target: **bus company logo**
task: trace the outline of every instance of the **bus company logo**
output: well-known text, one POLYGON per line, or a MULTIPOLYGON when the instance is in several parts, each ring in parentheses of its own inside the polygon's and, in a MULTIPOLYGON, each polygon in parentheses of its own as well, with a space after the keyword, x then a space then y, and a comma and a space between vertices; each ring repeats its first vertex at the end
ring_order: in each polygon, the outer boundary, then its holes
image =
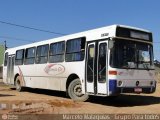
POLYGON ((59 64, 50 64, 46 66, 44 70, 47 74, 52 75, 57 75, 61 74, 65 72, 65 67, 63 65, 59 64))

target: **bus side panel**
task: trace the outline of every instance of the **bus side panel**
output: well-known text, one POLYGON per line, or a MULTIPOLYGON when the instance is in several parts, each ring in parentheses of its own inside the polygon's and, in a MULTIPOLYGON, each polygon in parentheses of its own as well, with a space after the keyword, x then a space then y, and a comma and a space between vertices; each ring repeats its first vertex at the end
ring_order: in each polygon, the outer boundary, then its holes
POLYGON ((7 66, 3 66, 3 82, 6 83, 7 83, 7 66))
MULTIPOLYGON (((65 65, 66 72, 65 73, 65 77, 66 75, 68 79, 69 75, 74 74, 78 76, 82 85, 82 93, 85 93, 85 61, 80 61, 76 62, 66 62, 65 65)), ((65 80, 62 84, 64 85, 65 80)), ((65 86, 61 87, 63 86, 60 87, 62 88, 65 86)))
POLYGON ((28 87, 33 87, 34 88, 36 86, 34 82, 33 81, 35 78, 36 69, 34 68, 37 67, 33 64, 29 65, 22 65, 18 66, 18 64, 15 68, 15 75, 16 73, 19 74, 22 79, 23 83, 24 82, 23 86, 28 87))
POLYGON ((47 84, 47 89, 58 90, 60 90, 61 78, 57 77, 48 77, 47 84))
POLYGON ((36 67, 36 76, 37 76, 35 81, 38 81, 35 83, 39 82, 39 84, 37 84, 37 88, 41 87, 40 88, 55 90, 60 90, 61 79, 63 78, 63 71, 61 75, 62 76, 58 76, 58 70, 62 70, 61 69, 63 70, 63 66, 62 68, 63 65, 61 65, 53 63, 50 63, 46 64, 37 64, 36 67))
POLYGON ((85 86, 84 79, 85 72, 84 74, 85 69, 84 65, 84 61, 76 62, 70 62, 56 63, 40 64, 24 65, 20 66, 16 66, 15 69, 15 74, 17 73, 22 76, 22 77, 24 80, 24 86, 34 88, 40 88, 45 89, 58 90, 65 91, 66 89, 66 85, 67 79, 71 74, 75 74, 79 77, 82 84, 82 89, 84 94, 85 90, 85 86), (83 83, 82 81, 83 79, 83 83), (75 67, 72 67, 73 66, 75 67))
POLYGON ((68 62, 64 63, 66 62, 60 63, 51 63, 47 64, 41 68, 41 71, 39 71, 39 74, 43 75, 47 77, 48 77, 47 88, 47 89, 58 90, 65 91, 66 89, 66 85, 67 79, 71 74, 75 74, 79 77, 83 87, 82 86, 83 90, 85 87, 83 85, 85 84, 82 82, 82 78, 84 82, 84 62, 82 61, 80 62, 68 62), (75 67, 72 67, 73 66, 75 67))

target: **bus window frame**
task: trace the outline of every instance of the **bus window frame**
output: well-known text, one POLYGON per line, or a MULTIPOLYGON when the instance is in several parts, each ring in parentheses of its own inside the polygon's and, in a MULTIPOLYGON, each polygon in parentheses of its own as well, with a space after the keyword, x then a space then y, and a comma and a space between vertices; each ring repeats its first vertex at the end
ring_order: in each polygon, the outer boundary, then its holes
MULTIPOLYGON (((65 58, 65 54, 66 42, 64 41, 58 41, 60 42, 55 42, 50 44, 49 51, 49 60, 48 58, 49 63, 53 63, 64 62, 65 58), (60 43, 64 45, 64 47, 62 51, 64 52, 60 53, 51 55, 51 46, 53 45, 54 47, 55 44, 59 44, 60 43), (52 56, 53 57, 60 56, 58 55, 62 55, 63 59, 62 57, 61 61, 55 61, 51 61, 51 57, 52 59, 53 60, 52 56)), ((54 49, 53 48, 53 50, 54 50, 54 49)))
POLYGON ((37 46, 35 52, 36 50, 35 55, 35 64, 44 64, 48 62, 48 57, 49 59, 48 55, 49 57, 49 52, 50 48, 49 44, 43 44, 45 45, 41 45, 37 46), (38 51, 37 53, 38 47, 42 47, 43 46, 47 46, 48 47, 47 54, 46 56, 45 55, 41 56, 42 55, 38 56, 37 55, 38 51), (38 62, 36 61, 42 58, 40 57, 46 57, 47 57, 45 62, 38 62))
POLYGON ((87 44, 86 39, 86 37, 80 37, 78 38, 70 39, 66 41, 66 47, 65 58, 65 62, 74 62, 83 61, 85 58, 86 42, 87 44), (76 40, 81 40, 81 43, 83 43, 83 49, 81 45, 81 50, 79 51, 74 52, 76 51, 73 52, 67 52, 67 47, 68 49, 67 45, 68 47, 68 42, 75 41, 76 40), (83 58, 81 59, 75 60, 77 59, 67 60, 67 56, 70 54, 77 54, 80 53, 81 54, 81 58, 83 54, 83 58))
POLYGON ((18 49, 20 50, 16 50, 15 61, 15 65, 23 65, 24 63, 24 61, 25 49, 18 49), (17 55, 17 52, 22 51, 23 50, 22 54, 22 58, 20 59, 17 59, 17 55), (20 61, 21 60, 21 64, 16 64, 16 62, 17 60, 20 61))
POLYGON ((25 58, 24 65, 28 65, 36 63, 35 62, 35 60, 36 56, 35 58, 36 52, 36 47, 34 46, 35 47, 26 48, 25 51, 25 58), (34 56, 32 57, 27 57, 28 50, 34 48, 34 56), (28 59, 33 59, 33 63, 26 63, 26 60, 30 60, 28 59))

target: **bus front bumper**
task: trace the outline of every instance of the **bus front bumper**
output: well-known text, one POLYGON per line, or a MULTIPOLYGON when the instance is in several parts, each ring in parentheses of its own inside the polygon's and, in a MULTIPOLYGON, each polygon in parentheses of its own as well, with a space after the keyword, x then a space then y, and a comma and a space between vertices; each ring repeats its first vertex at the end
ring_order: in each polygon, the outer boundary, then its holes
POLYGON ((141 86, 142 85, 138 86, 132 86, 128 85, 127 87, 127 85, 123 86, 118 86, 117 81, 116 80, 112 80, 111 82, 110 80, 109 87, 110 87, 109 90, 109 95, 115 95, 123 93, 148 93, 146 94, 154 93, 156 90, 156 81, 154 81, 153 85, 141 86))
POLYGON ((156 87, 137 87, 133 88, 124 87, 120 88, 117 88, 117 92, 120 93, 145 93, 149 94, 150 93, 154 93, 156 89, 156 87))

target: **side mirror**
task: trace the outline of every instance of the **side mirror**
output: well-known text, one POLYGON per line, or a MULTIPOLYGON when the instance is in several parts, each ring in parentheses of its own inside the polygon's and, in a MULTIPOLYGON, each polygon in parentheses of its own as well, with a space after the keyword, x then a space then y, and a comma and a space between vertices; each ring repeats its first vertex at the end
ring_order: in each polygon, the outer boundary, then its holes
POLYGON ((114 47, 114 41, 113 40, 109 40, 108 47, 110 49, 114 47))

